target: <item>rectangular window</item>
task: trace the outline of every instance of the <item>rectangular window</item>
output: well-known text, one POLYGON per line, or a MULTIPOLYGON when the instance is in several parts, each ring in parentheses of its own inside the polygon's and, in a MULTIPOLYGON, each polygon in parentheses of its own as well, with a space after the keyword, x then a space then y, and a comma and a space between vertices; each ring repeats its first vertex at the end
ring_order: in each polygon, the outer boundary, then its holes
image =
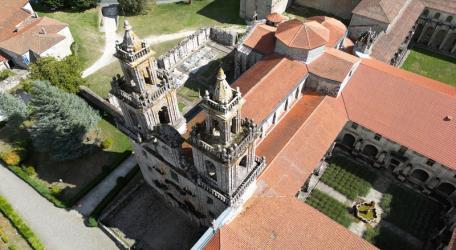
POLYGON ((435 163, 435 161, 431 159, 428 159, 426 163, 426 165, 431 166, 433 166, 435 163))
POLYGON ((353 122, 351 126, 351 128, 356 130, 358 128, 358 124, 354 122, 353 122))
POLYGON ((173 171, 171 171, 171 176, 173 180, 179 183, 179 178, 177 174, 173 171))
POLYGON ((375 134, 374 139, 378 141, 381 141, 379 140, 383 137, 379 134, 375 134))

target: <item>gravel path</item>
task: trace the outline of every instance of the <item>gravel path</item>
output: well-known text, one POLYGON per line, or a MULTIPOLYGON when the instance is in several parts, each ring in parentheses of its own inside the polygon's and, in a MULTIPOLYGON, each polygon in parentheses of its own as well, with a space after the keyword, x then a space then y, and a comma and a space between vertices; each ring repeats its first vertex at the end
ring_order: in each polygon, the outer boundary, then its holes
POLYGON ((86 216, 90 215, 90 214, 103 199, 108 195, 111 190, 113 190, 117 183, 117 179, 120 177, 124 177, 135 167, 137 163, 135 158, 133 154, 123 162, 108 176, 85 196, 81 200, 78 204, 76 209, 82 214, 86 216))
POLYGON ((89 228, 84 225, 83 219, 79 213, 74 210, 67 211, 67 210, 58 208, 41 196, 31 187, 4 167, 0 165, 0 195, 7 199, 17 212, 37 235, 41 240, 48 250, 71 250, 75 249, 94 250, 101 250, 118 249, 114 243, 98 228, 89 228))

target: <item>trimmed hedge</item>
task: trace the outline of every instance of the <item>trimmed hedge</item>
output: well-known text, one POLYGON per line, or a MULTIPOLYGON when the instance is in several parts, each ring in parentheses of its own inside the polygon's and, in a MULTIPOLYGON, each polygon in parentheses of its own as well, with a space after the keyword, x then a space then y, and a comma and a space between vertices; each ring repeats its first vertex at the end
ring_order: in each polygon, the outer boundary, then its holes
POLYGON ((0 211, 9 219, 12 224, 17 230, 24 238, 33 249, 40 250, 44 249, 44 246, 34 233, 26 224, 19 215, 15 212, 11 206, 4 198, 0 196, 0 211))
POLYGON ((352 222, 354 222, 354 218, 349 212, 349 208, 335 199, 323 192, 315 188, 305 202, 307 203, 329 217, 345 227, 349 227, 352 222))
POLYGON ((321 177, 321 181, 343 194, 349 199, 353 200, 358 197, 367 195, 367 194, 372 187, 372 183, 374 182, 377 177, 377 175, 368 169, 367 166, 358 165, 346 159, 340 157, 336 157, 330 160, 330 164, 321 177))

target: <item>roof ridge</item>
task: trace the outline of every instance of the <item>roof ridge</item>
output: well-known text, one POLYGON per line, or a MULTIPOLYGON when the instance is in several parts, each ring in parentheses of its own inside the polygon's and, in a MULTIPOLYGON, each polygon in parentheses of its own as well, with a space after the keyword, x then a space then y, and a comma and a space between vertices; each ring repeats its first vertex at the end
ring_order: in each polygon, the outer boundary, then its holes
POLYGON ((302 23, 298 25, 300 26, 297 31, 296 33, 295 31, 295 33, 292 39, 291 38, 291 43, 289 44, 293 44, 299 33, 305 25, 303 24, 305 23, 302 23))

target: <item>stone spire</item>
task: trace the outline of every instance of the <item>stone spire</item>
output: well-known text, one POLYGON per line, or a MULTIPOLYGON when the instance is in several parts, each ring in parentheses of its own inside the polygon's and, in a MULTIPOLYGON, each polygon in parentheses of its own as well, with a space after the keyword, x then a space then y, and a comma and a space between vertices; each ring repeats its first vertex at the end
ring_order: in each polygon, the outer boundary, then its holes
POLYGON ((135 52, 140 50, 141 48, 141 42, 140 40, 134 32, 133 33, 132 27, 126 19, 124 22, 124 27, 125 31, 123 40, 122 45, 122 49, 128 52, 135 52))
POLYGON ((226 80, 226 76, 224 72, 222 67, 220 67, 217 77, 217 80, 215 88, 213 97, 214 101, 216 101, 220 103, 228 103, 232 100, 233 96, 233 92, 231 88, 226 80))

